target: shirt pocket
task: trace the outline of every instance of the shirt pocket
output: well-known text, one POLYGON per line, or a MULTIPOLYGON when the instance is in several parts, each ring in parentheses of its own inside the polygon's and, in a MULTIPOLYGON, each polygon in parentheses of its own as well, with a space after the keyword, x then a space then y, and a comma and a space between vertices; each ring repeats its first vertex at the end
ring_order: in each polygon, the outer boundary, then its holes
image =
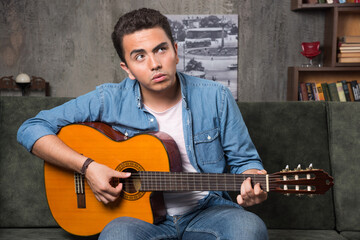
POLYGON ((195 135, 194 138, 195 148, 195 152, 198 162, 200 162, 203 164, 212 164, 217 163, 224 158, 224 154, 220 140, 220 136, 218 127, 214 129, 208 130, 195 135))

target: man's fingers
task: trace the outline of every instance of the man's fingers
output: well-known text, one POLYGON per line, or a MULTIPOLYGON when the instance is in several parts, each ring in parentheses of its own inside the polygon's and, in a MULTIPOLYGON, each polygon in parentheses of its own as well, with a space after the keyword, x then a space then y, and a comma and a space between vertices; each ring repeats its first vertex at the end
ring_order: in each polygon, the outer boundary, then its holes
POLYGON ((237 200, 238 204, 244 207, 245 207, 243 198, 242 198, 240 194, 237 196, 237 200))
POLYGON ((267 192, 263 191, 261 188, 259 183, 255 185, 254 189, 255 197, 256 195, 255 202, 256 204, 260 203, 266 200, 267 198, 267 192))
MULTIPOLYGON (((247 178, 243 183, 241 186, 240 194, 237 196, 237 200, 238 204, 244 207, 251 206, 255 204, 261 203, 263 201, 267 199, 267 193, 261 189, 260 183, 256 183, 253 188, 251 181, 251 178, 247 178)), ((267 173, 263 173, 261 174, 265 174, 267 173)))
POLYGON ((251 199, 252 198, 255 196, 254 193, 254 191, 252 185, 251 179, 250 177, 246 179, 243 184, 245 185, 245 190, 247 197, 251 199))
POLYGON ((261 195, 259 194, 263 191, 260 186, 260 183, 257 183, 254 187, 254 195, 261 195))
POLYGON ((123 178, 127 178, 131 176, 131 173, 129 172, 122 172, 114 171, 116 172, 114 177, 123 178))

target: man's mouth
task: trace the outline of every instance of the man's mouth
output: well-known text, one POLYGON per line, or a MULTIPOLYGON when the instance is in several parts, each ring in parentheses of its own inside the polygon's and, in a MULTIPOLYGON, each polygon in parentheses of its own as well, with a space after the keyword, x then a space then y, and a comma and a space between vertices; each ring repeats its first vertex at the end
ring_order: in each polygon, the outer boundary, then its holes
POLYGON ((165 74, 159 73, 155 75, 154 75, 152 79, 152 80, 156 82, 160 82, 164 80, 165 80, 166 76, 165 74))

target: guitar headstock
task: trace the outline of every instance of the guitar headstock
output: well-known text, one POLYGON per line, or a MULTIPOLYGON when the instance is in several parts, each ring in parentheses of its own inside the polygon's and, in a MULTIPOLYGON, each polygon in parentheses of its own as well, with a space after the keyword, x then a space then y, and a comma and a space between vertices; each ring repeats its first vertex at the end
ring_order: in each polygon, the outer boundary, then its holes
POLYGON ((327 191, 334 185, 333 178, 327 173, 321 169, 313 169, 312 164, 306 169, 301 169, 300 163, 297 168, 291 171, 287 165, 282 171, 272 174, 276 177, 271 180, 272 185, 272 190, 278 192, 288 194, 295 194, 299 195, 306 194, 323 194, 327 191))

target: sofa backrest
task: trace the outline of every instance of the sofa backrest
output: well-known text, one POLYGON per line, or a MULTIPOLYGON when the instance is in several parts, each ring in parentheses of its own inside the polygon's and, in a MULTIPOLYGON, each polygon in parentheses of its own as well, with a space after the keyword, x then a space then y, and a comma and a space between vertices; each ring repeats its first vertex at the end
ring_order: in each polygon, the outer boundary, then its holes
MULTIPOLYGON (((328 133, 326 105, 324 102, 253 102, 251 103, 238 103, 239 107, 249 131, 251 137, 262 159, 265 169, 270 173, 276 172, 282 170, 287 164, 292 169, 296 168, 299 163, 303 169, 308 167, 311 162, 314 167, 323 169, 330 174, 330 170, 328 142, 328 133)), ((320 195, 310 198, 306 196, 298 197, 293 195, 287 196, 276 193, 270 193, 267 201, 259 205, 249 208, 261 217, 269 228, 288 229, 335 229, 335 220, 333 208, 333 198, 331 189, 324 195, 320 195)))
POLYGON ((360 105, 356 102, 344 104, 337 102, 332 102, 328 104, 329 128, 329 139, 330 157, 333 175, 335 179, 334 192, 334 199, 336 218, 336 227, 338 231, 360 231, 360 182, 359 178, 360 166, 360 105))
MULTIPOLYGON (((360 135, 359 126, 360 118, 359 103, 292 102, 259 103, 238 103, 249 130, 250 134, 269 173, 277 172, 287 164, 294 169, 300 162, 303 168, 313 162, 314 168, 321 168, 335 177, 335 186, 324 195, 320 195, 313 198, 291 196, 287 197, 276 193, 270 193, 267 201, 260 205, 249 208, 263 218, 269 228, 318 229, 334 229, 336 224, 337 230, 360 230, 360 216, 357 211, 360 207, 357 173, 360 169, 359 151, 360 147, 360 135), (333 202, 335 202, 335 214, 333 202)), ((69 98, 23 97, 0 97, 0 170, 1 182, 0 189, 1 193, 0 204, 0 227, 53 227, 57 225, 52 216, 48 207, 44 189, 43 168, 43 162, 30 154, 16 142, 16 134, 19 127, 25 120, 36 115, 39 111, 57 106, 69 100, 69 98)))

